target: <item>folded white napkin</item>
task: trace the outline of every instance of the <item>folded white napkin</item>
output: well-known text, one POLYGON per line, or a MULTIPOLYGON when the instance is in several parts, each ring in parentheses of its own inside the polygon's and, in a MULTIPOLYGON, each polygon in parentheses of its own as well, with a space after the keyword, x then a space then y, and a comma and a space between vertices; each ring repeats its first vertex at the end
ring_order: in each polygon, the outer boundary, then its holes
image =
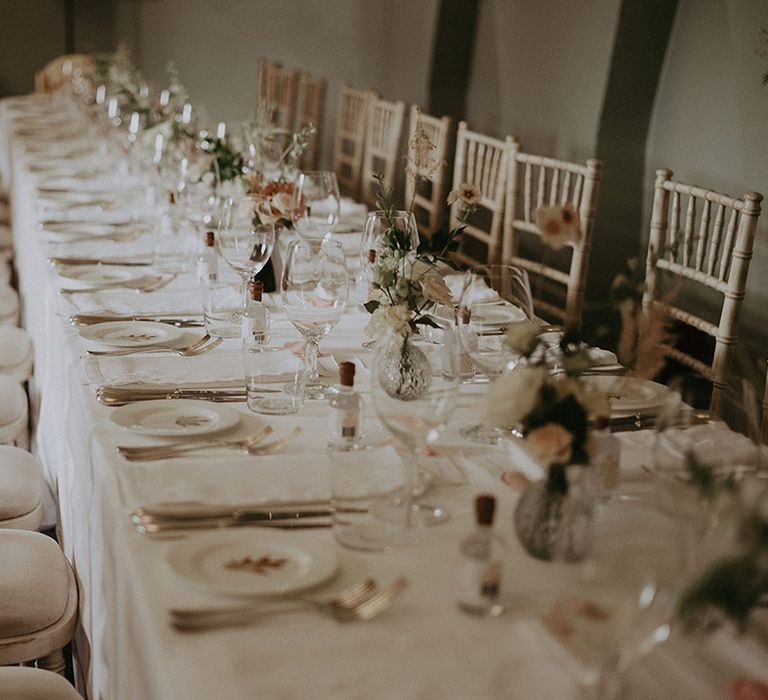
POLYGON ((114 314, 139 315, 202 315, 202 292, 198 289, 164 289, 156 293, 143 294, 134 290, 117 288, 93 293, 70 295, 69 300, 80 312, 101 312, 114 314))
POLYGON ((500 297, 496 291, 490 288, 482 277, 478 275, 472 275, 472 281, 466 290, 462 300, 462 293, 466 279, 466 275, 463 273, 459 274, 448 274, 443 277, 446 284, 450 290, 455 302, 462 301, 463 305, 468 305, 498 301, 500 297))
POLYGON ((591 347, 588 351, 589 358, 592 366, 600 366, 613 365, 618 363, 616 354, 611 351, 595 347, 591 347))

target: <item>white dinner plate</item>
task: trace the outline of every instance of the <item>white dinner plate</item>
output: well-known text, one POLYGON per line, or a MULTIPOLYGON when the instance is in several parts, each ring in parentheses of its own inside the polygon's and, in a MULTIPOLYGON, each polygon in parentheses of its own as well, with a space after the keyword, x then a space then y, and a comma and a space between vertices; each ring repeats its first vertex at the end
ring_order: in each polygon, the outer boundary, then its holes
POLYGON ((105 284, 121 284, 126 282, 138 280, 147 275, 145 271, 127 267, 94 265, 81 265, 83 266, 70 267, 60 270, 58 274, 63 278, 79 281, 85 286, 97 286, 105 284))
POLYGON ((292 593, 316 586, 330 578, 338 568, 337 554, 332 544, 299 538, 298 534, 277 532, 263 528, 246 528, 199 535, 175 545, 167 552, 167 562, 173 571, 194 587, 215 593, 237 596, 272 596, 292 593), (254 562, 262 560, 265 564, 251 568, 246 563, 248 559, 254 562))
POLYGON ((90 237, 97 238, 108 238, 115 235, 122 235, 133 232, 134 228, 128 226, 136 226, 128 221, 124 221, 110 224, 94 222, 66 221, 43 221, 41 225, 43 230, 46 234, 63 238, 70 237, 86 238, 90 237))
POLYGON ((212 433, 224 430, 237 424, 241 415, 232 408, 201 400, 183 399, 160 399, 137 402, 116 408, 110 415, 112 422, 121 427, 137 433, 156 436, 177 437, 212 433))
POLYGON ((99 342, 116 348, 135 348, 167 343, 178 340, 183 335, 183 330, 169 324, 151 321, 115 321, 95 324, 79 328, 79 335, 85 339, 99 342))
MULTIPOLYGON (((490 302, 471 305, 471 325, 484 328, 495 327, 501 327, 510 323, 526 320, 524 312, 516 306, 506 303, 490 302)), ((453 310, 445 306, 439 306, 436 315, 448 321, 453 322, 453 310)))
POLYGON ((669 391, 667 387, 661 384, 647 380, 634 377, 607 376, 588 376, 583 379, 607 394, 609 398, 613 415, 653 412, 660 406, 669 391))

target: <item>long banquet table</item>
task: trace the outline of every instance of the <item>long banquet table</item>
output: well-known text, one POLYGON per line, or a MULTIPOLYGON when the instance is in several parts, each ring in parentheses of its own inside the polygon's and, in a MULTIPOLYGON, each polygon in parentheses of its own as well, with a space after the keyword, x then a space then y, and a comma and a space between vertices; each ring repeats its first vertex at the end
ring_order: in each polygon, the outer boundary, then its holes
MULTIPOLYGON (((171 371, 191 381, 218 368, 239 367, 239 341, 228 341, 204 358, 96 359, 85 355, 86 345, 67 319, 72 312, 102 307, 117 310, 176 310, 198 296, 192 271, 182 275, 164 290, 142 296, 130 290, 63 297, 57 291, 64 284, 46 258, 52 254, 134 255, 148 252, 147 238, 120 242, 86 240, 64 243, 50 240, 36 224, 43 210, 35 187, 42 177, 76 165, 79 157, 93 158, 94 140, 82 133, 45 147, 23 133, 29 121, 61 123, 56 108, 37 96, 4 99, 0 105, 0 167, 11 188, 14 237, 24 323, 34 339, 36 367, 32 395, 40 410, 35 443, 55 500, 61 544, 75 570, 80 589, 80 622, 74 646, 81 690, 93 699, 298 698, 574 697, 580 663, 551 637, 537 619, 544 594, 558 585, 551 566, 525 556, 510 527, 516 494, 498 478, 504 466, 504 454, 463 441, 449 429, 434 463, 438 483, 428 497, 449 506, 449 523, 420 531, 410 544, 387 554, 361 553, 337 547, 341 573, 316 593, 321 598, 368 574, 384 583, 404 573, 411 587, 392 609, 372 622, 343 625, 312 612, 266 617, 254 625, 201 634, 180 634, 168 625, 169 607, 225 604, 227 599, 193 589, 173 574, 164 558, 177 541, 139 535, 128 521, 131 511, 144 503, 165 500, 204 500, 226 502, 325 499, 329 496, 325 450, 327 406, 309 401, 299 416, 269 418, 276 435, 301 424, 303 435, 278 454, 258 458, 224 451, 183 459, 131 464, 117 455, 118 444, 149 444, 152 440, 130 435, 110 422, 110 409, 96 402, 95 389, 103 380, 140 376, 150 382, 171 371), (480 492, 495 493, 499 499, 498 527, 507 537, 511 575, 505 583, 506 614, 496 618, 471 618, 459 611, 454 600, 459 541, 472 529, 472 500, 480 492)), ((725 677, 740 670, 731 646, 673 640, 632 669, 628 682, 632 697, 722 698, 725 677)), ((364 313, 352 308, 322 344, 323 351, 338 360, 360 360, 364 313)), ((640 433, 622 436, 624 466, 647 455, 648 437, 640 433)), ((299 339, 273 303, 276 333, 299 339)), ((473 394, 462 393, 457 420, 471 420, 473 394)), ((298 539, 332 541, 331 531, 294 533, 298 539)), ((245 430, 254 419, 244 404, 232 404, 243 416, 245 430)), ((371 406, 367 405, 367 425, 377 430, 371 406)), ((212 535, 185 534, 185 539, 212 535)))

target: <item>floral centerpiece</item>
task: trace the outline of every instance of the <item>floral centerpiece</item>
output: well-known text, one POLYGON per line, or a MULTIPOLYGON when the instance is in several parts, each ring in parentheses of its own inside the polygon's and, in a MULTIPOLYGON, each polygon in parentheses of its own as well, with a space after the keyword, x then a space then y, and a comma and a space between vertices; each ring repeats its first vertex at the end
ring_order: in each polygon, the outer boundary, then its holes
POLYGON ((257 167, 243 168, 242 181, 247 192, 259 199, 258 215, 261 223, 272 223, 281 228, 292 228, 294 220, 303 214, 301 204, 296 202, 296 185, 290 177, 295 165, 308 146, 311 138, 316 132, 315 126, 310 124, 293 134, 288 146, 281 152, 278 162, 280 175, 276 180, 266 177, 264 171, 257 167))
POLYGON ((427 312, 438 303, 454 307, 455 301, 440 272, 440 266, 451 268, 450 254, 457 250, 468 218, 477 207, 480 199, 480 192, 476 186, 466 183, 448 196, 449 203, 459 200, 461 213, 457 226, 452 229, 445 228, 433 234, 430 239, 422 241, 414 248, 412 232, 402 227, 402 217, 394 207, 391 188, 384 187, 381 176, 377 175, 379 190, 377 204, 382 212, 384 229, 377 244, 372 269, 371 294, 364 306, 372 316, 365 328, 366 335, 377 340, 387 340, 388 355, 379 365, 380 384, 394 398, 409 400, 418 398, 426 392, 431 381, 427 360, 421 351, 410 343, 409 339, 421 325, 438 326, 427 312))

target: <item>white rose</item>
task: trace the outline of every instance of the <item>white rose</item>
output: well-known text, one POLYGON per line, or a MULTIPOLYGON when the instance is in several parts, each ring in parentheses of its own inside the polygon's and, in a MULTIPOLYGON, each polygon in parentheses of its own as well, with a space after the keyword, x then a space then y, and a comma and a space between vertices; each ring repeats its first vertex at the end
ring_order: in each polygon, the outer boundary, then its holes
POLYGON ((491 425, 505 428, 512 427, 520 423, 535 406, 538 400, 540 391, 545 379, 545 370, 540 367, 519 366, 511 371, 501 374, 495 381, 490 384, 486 397, 484 416, 486 422, 491 425))

